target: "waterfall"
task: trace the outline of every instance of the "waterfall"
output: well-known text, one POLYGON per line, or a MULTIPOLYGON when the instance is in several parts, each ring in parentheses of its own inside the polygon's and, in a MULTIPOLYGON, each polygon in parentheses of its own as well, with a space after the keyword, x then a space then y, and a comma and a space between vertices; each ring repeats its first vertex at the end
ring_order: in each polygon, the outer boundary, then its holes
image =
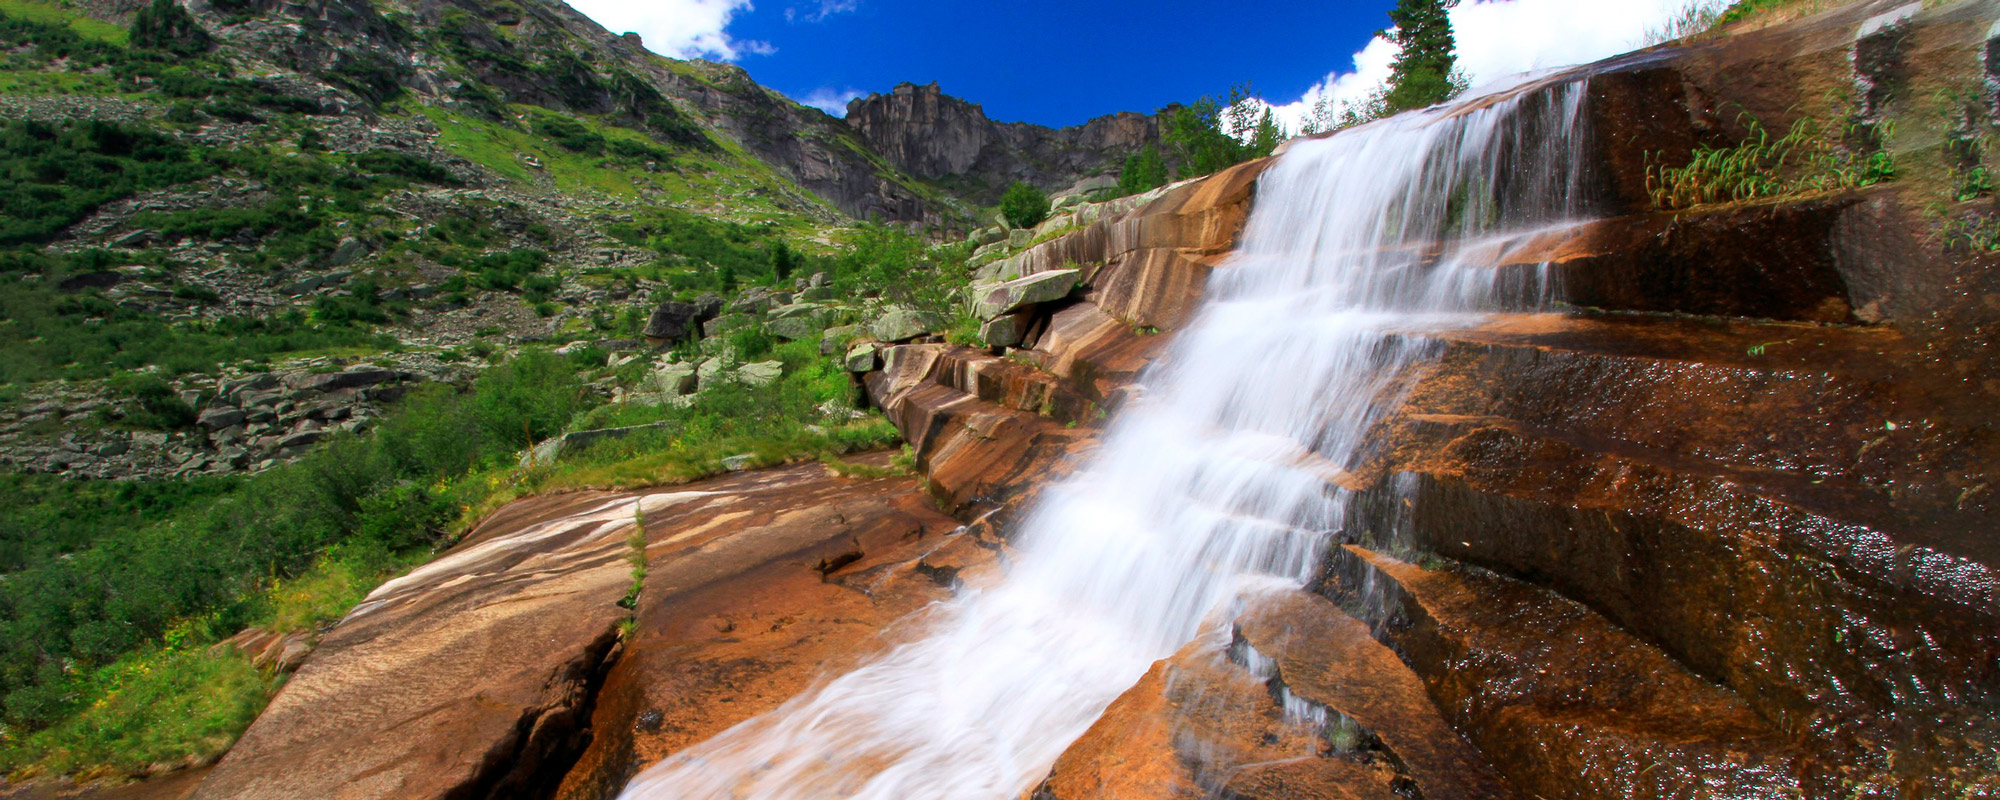
POLYGON ((1581 204, 1582 84, 1557 82, 1499 90, 1450 106, 1407 114, 1292 146, 1262 178, 1238 254, 1212 276, 1202 308, 1142 382, 1147 391, 1119 413, 1090 462, 1048 494, 1022 522, 1014 565, 1002 580, 931 608, 919 621, 923 635, 760 716, 655 765, 632 781, 622 798, 783 800, 840 797, 874 800, 1013 800, 1040 781, 1066 747, 1149 668, 1228 615, 1246 589, 1281 582, 1300 587, 1311 579, 1345 503, 1345 491, 1329 491, 1329 478, 1369 458, 1368 432, 1397 402, 1398 377, 1434 354, 1422 332, 1477 324, 1490 312, 1533 309, 1552 293, 1536 270, 1496 270, 1492 255, 1513 239, 1576 220, 1581 204))

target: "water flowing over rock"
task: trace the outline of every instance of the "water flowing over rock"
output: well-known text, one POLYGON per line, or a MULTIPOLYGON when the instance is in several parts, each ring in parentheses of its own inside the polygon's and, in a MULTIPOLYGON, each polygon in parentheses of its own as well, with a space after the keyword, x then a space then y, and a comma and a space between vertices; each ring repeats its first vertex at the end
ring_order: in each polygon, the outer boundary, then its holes
POLYGON ((1476 325, 1479 310, 1540 297, 1540 288, 1460 256, 1458 242, 1478 242, 1569 220, 1583 199, 1580 116, 1582 85, 1503 94, 1452 116, 1436 110, 1296 147, 1265 175, 1240 255, 1214 274, 1209 298, 1146 381, 1145 399, 1128 404, 1082 472, 1050 490, 1021 526, 1013 569, 1002 582, 947 606, 925 621, 929 635, 818 687, 777 711, 669 758, 632 781, 624 798, 807 798, 832 793, 859 798, 1007 797, 1031 789, 1099 714, 1158 661, 1180 650, 1250 585, 1309 582, 1344 497, 1324 492, 1327 473, 1353 469, 1367 456, 1365 433, 1395 402, 1385 383, 1431 351, 1426 343, 1398 343, 1383 328, 1476 325), (1417 245, 1442 242, 1446 250, 1433 256, 1417 245))

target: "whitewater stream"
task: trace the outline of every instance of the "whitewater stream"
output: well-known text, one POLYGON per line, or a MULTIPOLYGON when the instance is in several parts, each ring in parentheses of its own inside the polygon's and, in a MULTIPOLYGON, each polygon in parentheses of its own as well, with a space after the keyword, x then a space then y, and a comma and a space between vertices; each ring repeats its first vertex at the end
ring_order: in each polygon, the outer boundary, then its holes
POLYGON ((1202 309, 1143 379, 1142 398, 1122 409, 1087 464, 1049 493, 1025 519, 1005 578, 926 611, 915 640, 644 771, 621 795, 631 800, 862 798, 866 800, 1012 800, 1044 779, 1060 754, 1157 660, 1169 657, 1209 626, 1225 624, 1246 590, 1308 583, 1341 515, 1346 492, 1329 491, 1329 478, 1369 457, 1366 434, 1398 401, 1398 377, 1434 353, 1420 332, 1479 324, 1483 313, 1536 308, 1553 292, 1535 270, 1493 269, 1493 254, 1524 235, 1577 221, 1582 209, 1580 82, 1496 90, 1449 107, 1407 114, 1316 140, 1298 140, 1262 178, 1238 254, 1211 278, 1202 309))

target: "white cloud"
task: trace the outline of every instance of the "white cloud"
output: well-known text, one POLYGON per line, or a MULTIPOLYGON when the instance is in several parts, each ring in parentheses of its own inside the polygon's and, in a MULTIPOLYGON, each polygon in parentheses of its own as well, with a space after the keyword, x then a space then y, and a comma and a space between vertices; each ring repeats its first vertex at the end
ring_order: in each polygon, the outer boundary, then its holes
MULTIPOLYGON (((1648 31, 1660 28, 1695 0, 1470 0, 1449 11, 1457 39, 1460 65, 1472 75, 1475 86, 1529 71, 1586 63, 1641 47, 1648 31)), ((1387 80, 1398 48, 1386 40, 1377 37, 1353 57, 1352 68, 1332 72, 1297 101, 1274 107, 1289 129, 1297 130, 1319 98, 1331 96, 1337 108, 1342 102, 1362 100, 1387 80)))
POLYGON ((851 89, 837 90, 826 86, 813 91, 801 98, 794 98, 798 103, 821 110, 833 116, 844 118, 849 102, 863 96, 864 92, 851 89))
POLYGON ((815 23, 821 22, 832 16, 857 10, 859 4, 858 0, 819 0, 818 8, 801 11, 798 7, 787 7, 784 13, 787 22, 798 23, 796 22, 815 23))
POLYGON ((613 32, 631 31, 639 33, 648 49, 666 56, 685 59, 703 58, 734 62, 744 55, 767 55, 776 51, 768 42, 735 40, 726 30, 736 13, 752 9, 751 0, 569 0, 571 6, 613 32))

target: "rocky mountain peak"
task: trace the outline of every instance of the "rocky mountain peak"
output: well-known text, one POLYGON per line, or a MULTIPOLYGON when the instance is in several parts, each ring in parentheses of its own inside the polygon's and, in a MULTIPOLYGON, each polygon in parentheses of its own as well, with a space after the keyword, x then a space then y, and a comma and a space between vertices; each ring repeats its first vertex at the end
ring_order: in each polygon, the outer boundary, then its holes
POLYGON ((1158 138, 1156 118, 1129 111, 1095 118, 1082 125, 1057 129, 1025 122, 1002 123, 990 119, 980 105, 944 93, 936 82, 924 85, 903 83, 888 93, 876 93, 849 103, 846 121, 871 148, 900 170, 918 177, 962 187, 970 200, 990 204, 1013 182, 1024 181, 1049 190, 1060 190, 1083 178, 1117 171, 1126 156, 1158 138))

